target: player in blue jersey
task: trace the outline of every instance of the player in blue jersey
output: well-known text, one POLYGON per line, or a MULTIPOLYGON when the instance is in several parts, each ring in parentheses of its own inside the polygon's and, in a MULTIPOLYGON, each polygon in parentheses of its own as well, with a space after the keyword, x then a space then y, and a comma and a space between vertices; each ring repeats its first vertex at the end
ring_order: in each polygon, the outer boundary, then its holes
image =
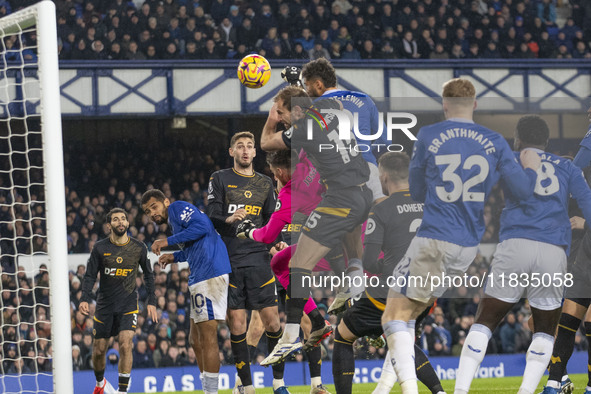
POLYGON ((430 302, 444 293, 450 282, 438 286, 428 278, 455 277, 463 274, 475 258, 478 244, 485 230, 483 215, 484 204, 491 189, 500 176, 507 182, 509 189, 519 199, 527 199, 532 195, 536 180, 536 171, 540 164, 540 157, 533 151, 523 151, 521 159, 525 172, 515 158, 506 140, 499 134, 473 122, 473 111, 476 106, 474 87, 470 81, 463 79, 452 79, 443 85, 443 109, 446 121, 421 128, 418 134, 410 166, 409 188, 412 198, 418 202, 424 202, 424 213, 422 223, 403 259, 394 270, 396 284, 391 289, 382 321, 389 348, 392 353, 392 362, 399 379, 403 393, 418 393, 413 359, 414 355, 413 341, 408 330, 408 324, 419 315, 430 302))
MULTIPOLYGON (((378 203, 386 199, 380 184, 377 160, 381 154, 386 152, 391 143, 386 137, 386 131, 376 105, 368 95, 362 92, 343 90, 338 88, 336 72, 331 63, 325 57, 306 63, 302 69, 301 76, 307 93, 318 100, 333 98, 338 100, 353 122, 351 123, 357 142, 357 148, 369 166, 370 176, 366 184, 372 192, 374 203, 378 203), (361 136, 377 136, 375 140, 362 139, 361 136)), ((349 257, 347 274, 358 277, 363 271, 361 259, 355 258, 355 254, 361 255, 362 246, 361 239, 361 226, 358 229, 347 236, 347 244, 349 248, 355 248, 355 253, 348 253, 349 257)), ((336 296, 334 301, 328 309, 328 313, 337 314, 345 310, 347 300, 352 297, 364 291, 363 286, 349 289, 342 289, 336 296)))
MULTIPOLYGON (((591 165, 591 125, 587 132, 581 141, 579 150, 576 155, 573 162, 576 166, 582 169, 590 165, 591 165)), ((588 120, 591 122, 591 105, 587 111, 588 120)))
MULTIPOLYGON (((570 393, 574 390, 574 386, 567 374, 566 367, 573 352, 575 337, 583 319, 587 337, 591 335, 591 298, 589 294, 589 276, 591 260, 591 233, 588 226, 583 218, 579 217, 580 213, 573 209, 574 213, 570 212, 573 235, 572 247, 568 262, 569 272, 573 272, 573 285, 567 288, 564 295, 565 299, 563 304, 550 365, 548 380, 543 392, 545 394, 550 394, 559 392, 570 393)), ((589 183, 591 169, 591 126, 580 143, 580 148, 572 163, 583 170, 589 183)), ((587 394, 591 394, 591 367, 588 372, 587 394)), ((591 123, 591 107, 586 112, 588 119, 591 123)), ((591 347, 589 353, 589 360, 591 364, 591 347)))
POLYGON ((518 394, 533 394, 551 359, 555 333, 562 307, 562 298, 566 282, 573 282, 566 274, 567 260, 571 242, 571 225, 568 213, 569 196, 575 198, 586 219, 591 219, 591 192, 580 169, 569 160, 544 151, 549 138, 549 130, 546 122, 537 116, 525 116, 518 121, 515 138, 515 150, 520 151, 527 149, 538 153, 542 160, 533 194, 529 199, 520 201, 504 187, 505 207, 501 215, 500 242, 494 255, 484 297, 481 301, 476 316, 476 322, 472 327, 465 341, 461 356, 459 370, 457 374, 455 393, 462 394, 468 392, 472 380, 483 358, 492 333, 506 314, 524 296, 528 298, 534 321, 534 334, 526 355, 526 367, 518 394))
POLYGON ((157 224, 169 223, 174 235, 164 239, 157 239, 152 245, 152 251, 159 256, 159 262, 163 268, 172 263, 187 261, 190 269, 189 284, 191 295, 191 330, 192 344, 201 373, 202 386, 205 393, 217 393, 220 364, 218 353, 217 328, 218 320, 224 320, 226 316, 229 276, 231 269, 228 254, 225 245, 208 217, 191 204, 183 201, 170 202, 160 190, 154 189, 144 193, 141 200, 142 210, 157 224), (161 249, 174 244, 179 245, 181 250, 173 253, 161 254, 161 249))

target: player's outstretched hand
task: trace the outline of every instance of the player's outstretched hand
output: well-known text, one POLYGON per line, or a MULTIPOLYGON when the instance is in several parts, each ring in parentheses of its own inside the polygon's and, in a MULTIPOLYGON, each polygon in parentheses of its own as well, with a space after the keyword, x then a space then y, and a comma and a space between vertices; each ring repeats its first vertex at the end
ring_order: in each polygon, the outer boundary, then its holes
POLYGON ((256 229, 256 225, 250 220, 244 220, 244 221, 240 223, 237 227, 236 234, 237 238, 244 239, 248 238, 253 239, 252 234, 252 232, 256 229))
POLYGON ((152 252, 156 254, 156 255, 160 255, 161 251, 161 249, 168 246, 168 242, 166 238, 162 239, 158 239, 154 241, 151 247, 152 252))
POLYGON ((520 158, 523 168, 529 168, 537 171, 541 164, 541 159, 539 155, 534 151, 529 149, 526 149, 520 152, 520 158))
POLYGON ((301 68, 294 66, 287 66, 281 71, 281 76, 283 80, 293 86, 302 87, 301 78, 301 68))
POLYGON ((574 230, 583 230, 584 228, 585 223, 585 219, 581 217, 575 216, 571 218, 570 217, 571 229, 574 230))
POLYGON ((84 315, 88 315, 89 313, 89 306, 88 302, 81 302, 79 305, 79 311, 84 315))
POLYGON ((227 224, 232 224, 238 221, 240 221, 244 220, 247 215, 246 210, 243 208, 239 208, 241 209, 238 209, 230 216, 225 220, 227 224))
POLYGON ((158 316, 156 307, 153 305, 148 305, 147 308, 148 317, 155 323, 158 323, 158 316))
POLYGON ((162 268, 166 268, 167 265, 174 263, 174 255, 170 253, 161 254, 158 260, 159 263, 162 268))

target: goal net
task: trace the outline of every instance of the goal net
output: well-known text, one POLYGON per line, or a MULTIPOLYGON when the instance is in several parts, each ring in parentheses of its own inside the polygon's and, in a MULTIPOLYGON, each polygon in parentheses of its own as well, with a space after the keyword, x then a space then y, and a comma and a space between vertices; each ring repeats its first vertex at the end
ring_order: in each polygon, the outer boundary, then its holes
POLYGON ((0 237, 1 289, 0 304, 1 313, 0 354, 0 393, 29 393, 50 392, 73 394, 69 295, 63 165, 55 8, 51 1, 43 1, 35 5, 0 19, 0 237))

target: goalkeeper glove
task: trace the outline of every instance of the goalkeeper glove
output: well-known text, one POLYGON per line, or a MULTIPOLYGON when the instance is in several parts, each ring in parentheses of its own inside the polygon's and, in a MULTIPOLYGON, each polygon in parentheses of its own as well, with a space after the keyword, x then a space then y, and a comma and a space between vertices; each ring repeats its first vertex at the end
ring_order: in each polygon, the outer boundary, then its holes
POLYGON ((238 238, 243 239, 249 238, 253 240, 254 240, 253 235, 253 233, 256 228, 255 224, 250 220, 244 220, 237 226, 236 235, 238 238))
POLYGON ((301 68, 294 66, 287 66, 281 71, 281 76, 283 80, 293 86, 304 87, 300 79, 301 77, 301 68))

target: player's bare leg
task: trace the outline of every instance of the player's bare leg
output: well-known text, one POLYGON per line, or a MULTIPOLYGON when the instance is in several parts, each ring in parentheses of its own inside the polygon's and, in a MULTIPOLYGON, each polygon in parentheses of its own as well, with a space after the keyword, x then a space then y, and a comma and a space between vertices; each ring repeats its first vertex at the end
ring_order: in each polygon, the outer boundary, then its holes
POLYGON ((246 341, 247 319, 247 311, 244 309, 227 309, 227 320, 231 335, 231 343, 236 369, 241 382, 245 389, 245 392, 254 392, 254 388, 252 384, 252 379, 250 369, 250 358, 248 348, 246 341))
POLYGON ((265 331, 265 328, 262 321, 260 317, 259 311, 255 310, 251 311, 250 320, 248 325, 248 329, 246 335, 246 340, 248 345, 253 347, 257 347, 259 343, 261 338, 265 331))
POLYGON ((120 358, 118 367, 119 369, 119 391, 124 393, 128 391, 130 377, 133 361, 133 338, 136 332, 132 330, 121 330, 118 338, 120 358))
POLYGON ((418 390, 416 372, 414 365, 414 335, 411 335, 408 328, 408 322, 416 318, 433 300, 426 303, 410 299, 396 292, 390 291, 382 319, 382 323, 389 348, 391 353, 393 366, 398 377, 403 394, 418 394, 418 390))
POLYGON ((93 362, 94 370, 97 382, 96 387, 94 392, 102 392, 102 391, 107 383, 104 377, 104 373, 106 365, 106 353, 108 345, 109 339, 101 338, 95 338, 93 344, 92 360, 93 362))
POLYGON ((203 322, 196 323, 192 320, 191 325, 192 346, 197 356, 197 361, 201 374, 202 385, 205 393, 217 393, 218 385, 218 380, 220 365, 219 355, 218 354, 219 350, 217 338, 217 332, 218 320, 211 320, 203 322))
POLYGON ((287 291, 288 298, 286 302, 286 308, 287 318, 285 330, 280 340, 273 350, 266 359, 260 365, 271 365, 283 362, 290 355, 298 351, 302 348, 302 344, 299 339, 300 323, 304 308, 310 296, 311 280, 311 272, 314 267, 331 249, 314 240, 302 233, 299 238, 298 242, 298 246, 290 262, 290 281, 287 291))
MULTIPOLYGON (((279 318, 278 307, 276 306, 262 308, 259 312, 260 318, 263 324, 267 341, 267 348, 269 353, 272 352, 283 334, 279 318)), ((273 365, 273 389, 278 390, 285 386, 284 378, 283 380, 285 364, 282 363, 273 365)))

